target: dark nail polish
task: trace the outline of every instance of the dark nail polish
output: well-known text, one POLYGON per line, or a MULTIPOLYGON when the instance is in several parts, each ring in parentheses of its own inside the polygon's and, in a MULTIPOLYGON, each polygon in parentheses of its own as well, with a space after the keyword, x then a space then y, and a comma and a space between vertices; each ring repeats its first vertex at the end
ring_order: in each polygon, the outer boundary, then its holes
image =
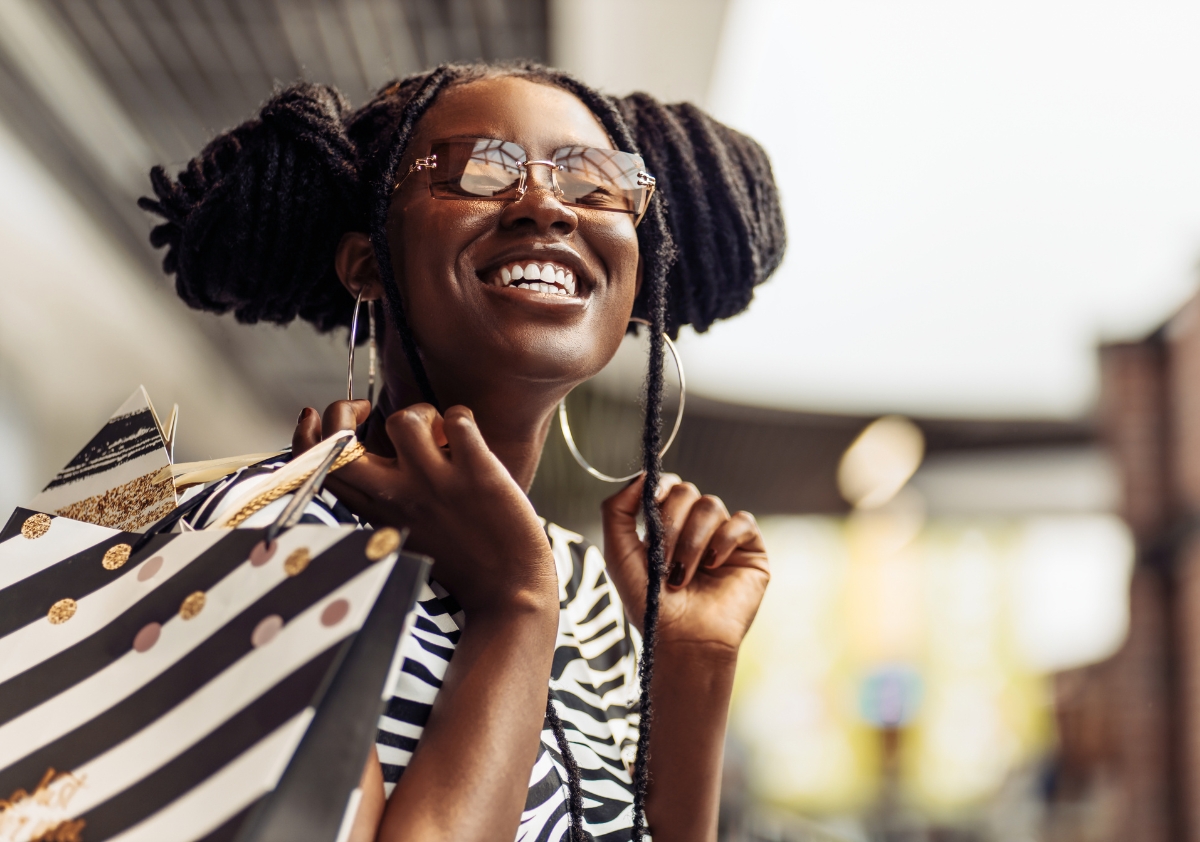
POLYGON ((677 587, 683 584, 685 572, 681 565, 677 563, 674 563, 671 569, 668 578, 668 584, 677 587))
POLYGON ((301 410, 297 418, 296 424, 299 424, 304 418, 307 412, 307 408, 301 410))

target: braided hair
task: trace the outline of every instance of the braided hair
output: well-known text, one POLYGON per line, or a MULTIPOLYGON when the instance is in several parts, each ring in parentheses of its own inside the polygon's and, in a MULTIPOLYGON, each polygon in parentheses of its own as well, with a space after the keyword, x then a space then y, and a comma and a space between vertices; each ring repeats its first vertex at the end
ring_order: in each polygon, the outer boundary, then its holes
MULTIPOLYGON (((333 87, 302 82, 274 94, 257 117, 217 137, 173 180, 158 166, 150 174, 156 198, 139 199, 139 206, 163 218, 149 236, 154 247, 166 247, 163 270, 174 275, 177 293, 190 307, 216 313, 232 311, 240 322, 288 323, 298 316, 324 331, 349 324, 351 313, 332 261, 343 233, 368 231, 385 290, 387 307, 418 388, 427 402, 439 407, 396 282, 386 226, 393 186, 416 125, 445 88, 492 76, 516 76, 570 91, 594 113, 618 149, 641 153, 659 186, 637 232, 644 279, 632 313, 649 322, 650 345, 642 449, 644 479, 642 502, 649 569, 639 667, 639 729, 634 770, 633 840, 644 838, 650 738, 653 715, 651 690, 662 578, 665 565, 663 524, 655 497, 661 475, 664 338, 690 323, 698 332, 747 308, 755 287, 779 266, 787 240, 769 160, 758 144, 688 104, 665 105, 642 92, 616 100, 565 74, 528 62, 499 65, 451 64, 389 83, 356 112, 333 87)), ((568 775, 571 839, 586 840, 580 770, 551 697, 545 711, 568 775)))

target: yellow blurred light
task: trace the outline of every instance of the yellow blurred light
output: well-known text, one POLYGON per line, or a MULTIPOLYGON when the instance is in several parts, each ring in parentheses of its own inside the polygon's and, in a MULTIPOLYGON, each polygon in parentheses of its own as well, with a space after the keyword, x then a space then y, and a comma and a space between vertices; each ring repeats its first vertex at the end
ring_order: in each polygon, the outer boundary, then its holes
POLYGON ((868 425, 843 454, 838 471, 839 489, 844 498, 856 508, 867 509, 877 508, 889 502, 904 486, 920 466, 924 453, 924 438, 919 428, 906 418, 894 415, 883 417, 868 425))

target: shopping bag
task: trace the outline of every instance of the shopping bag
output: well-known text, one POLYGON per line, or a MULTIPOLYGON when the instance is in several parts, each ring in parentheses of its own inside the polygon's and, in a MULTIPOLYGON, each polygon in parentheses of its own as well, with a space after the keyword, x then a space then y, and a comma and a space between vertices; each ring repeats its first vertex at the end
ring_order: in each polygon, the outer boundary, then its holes
POLYGON ((397 531, 301 525, 284 532, 268 547, 260 529, 212 530, 145 536, 19 508, 0 535, 0 841, 56 840, 147 842, 236 839, 240 842, 335 841, 353 818, 357 786, 386 694, 400 665, 396 652, 430 562, 400 551, 397 531))
POLYGON ((178 408, 173 409, 165 426, 159 419, 144 387, 139 387, 113 414, 105 425, 49 483, 28 506, 35 511, 60 515, 102 526, 135 531, 161 518, 174 509, 178 501, 174 483, 155 482, 156 476, 171 465, 178 408))

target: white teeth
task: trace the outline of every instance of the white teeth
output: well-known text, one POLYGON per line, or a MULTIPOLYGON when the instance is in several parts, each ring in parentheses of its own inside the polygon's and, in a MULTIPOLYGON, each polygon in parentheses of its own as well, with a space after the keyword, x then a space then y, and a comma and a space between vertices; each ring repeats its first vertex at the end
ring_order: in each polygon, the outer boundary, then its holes
POLYGON ((523 265, 517 264, 499 269, 494 283, 498 286, 513 286, 549 294, 568 295, 573 296, 576 292, 576 280, 571 271, 555 264, 543 264, 530 263, 523 265))

